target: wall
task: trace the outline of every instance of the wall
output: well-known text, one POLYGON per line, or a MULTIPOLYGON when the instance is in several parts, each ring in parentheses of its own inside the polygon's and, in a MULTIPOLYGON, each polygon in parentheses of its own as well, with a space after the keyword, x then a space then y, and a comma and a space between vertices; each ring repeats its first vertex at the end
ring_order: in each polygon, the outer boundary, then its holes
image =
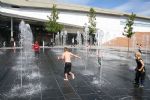
MULTIPOLYGON (((104 32, 103 43, 111 40, 116 38, 117 37, 123 37, 122 35, 125 24, 126 19, 124 18, 126 17, 120 16, 107 15, 101 14, 97 14, 96 23, 97 21, 97 27, 98 29, 103 31, 104 32)), ((1 12, 4 12, 13 14, 23 16, 34 18, 45 20, 49 19, 46 17, 50 15, 50 11, 47 9, 41 9, 23 8, 14 8, 2 7, 4 8, 0 8, 1 12)), ((63 11, 61 11, 59 15, 59 19, 58 22, 59 22, 72 25, 72 26, 75 25, 81 27, 82 27, 86 24, 84 23, 88 23, 88 20, 87 13, 83 12, 64 11, 63 11)), ((136 25, 134 27, 134 31, 137 32, 150 32, 150 18, 149 20, 143 19, 136 19, 136 25)))
MULTIPOLYGON (((132 37, 130 40, 129 47, 132 48, 137 48, 137 44, 141 44, 143 49, 149 49, 150 51, 150 32, 136 32, 132 37)), ((117 37, 103 44, 103 45, 111 47, 128 47, 128 37, 127 39, 124 35, 124 37, 117 37)))

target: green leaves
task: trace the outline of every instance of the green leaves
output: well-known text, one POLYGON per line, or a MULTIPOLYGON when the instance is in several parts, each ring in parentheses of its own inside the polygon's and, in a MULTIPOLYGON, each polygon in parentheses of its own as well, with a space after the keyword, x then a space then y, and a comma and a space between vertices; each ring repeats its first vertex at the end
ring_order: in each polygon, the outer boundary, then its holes
POLYGON ((89 19, 89 27, 88 25, 89 31, 89 35, 94 34, 96 31, 96 14, 94 13, 96 13, 94 9, 92 8, 91 7, 88 15, 89 19))
POLYGON ((58 12, 56 6, 57 5, 53 5, 52 9, 51 16, 49 19, 52 21, 56 22, 59 18, 58 16, 58 12))
POLYGON ((51 14, 50 18, 48 15, 49 20, 50 21, 46 22, 45 26, 46 25, 45 29, 49 32, 52 33, 57 33, 57 32, 62 30, 63 29, 63 25, 60 24, 56 21, 60 18, 58 16, 58 12, 56 6, 57 5, 53 5, 51 13, 51 14))
POLYGON ((127 22, 124 28, 124 33, 127 33, 125 34, 127 38, 131 38, 134 33, 133 31, 133 27, 131 26, 133 26, 136 15, 132 13, 132 14, 128 16, 127 22))
POLYGON ((56 33, 61 30, 63 29, 63 25, 62 25, 58 23, 53 21, 50 21, 46 23, 46 29, 47 31, 52 33, 56 33))
POLYGON ((136 15, 132 13, 132 14, 128 16, 127 22, 124 28, 124 32, 123 35, 125 35, 128 39, 128 53, 129 51, 129 42, 131 41, 129 41, 133 34, 134 34, 133 29, 133 27, 131 26, 133 26, 136 15))

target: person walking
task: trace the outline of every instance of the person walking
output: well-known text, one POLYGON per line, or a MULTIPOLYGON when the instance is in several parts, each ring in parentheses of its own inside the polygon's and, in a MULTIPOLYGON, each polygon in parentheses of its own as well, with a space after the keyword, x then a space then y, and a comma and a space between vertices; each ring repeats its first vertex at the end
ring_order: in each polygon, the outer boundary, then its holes
POLYGON ((64 77, 65 75, 64 80, 68 81, 66 80, 68 80, 68 75, 71 75, 72 79, 76 78, 75 77, 73 73, 71 71, 72 64, 71 61, 72 56, 73 57, 82 58, 78 56, 68 51, 70 50, 66 47, 64 49, 64 52, 61 57, 58 57, 58 59, 63 59, 65 63, 64 72, 64 77))
POLYGON ((137 67, 135 69, 136 72, 135 77, 135 85, 142 87, 144 87, 145 73, 145 69, 144 62, 141 57, 141 53, 140 52, 136 52, 135 54, 135 58, 137 65, 137 67))

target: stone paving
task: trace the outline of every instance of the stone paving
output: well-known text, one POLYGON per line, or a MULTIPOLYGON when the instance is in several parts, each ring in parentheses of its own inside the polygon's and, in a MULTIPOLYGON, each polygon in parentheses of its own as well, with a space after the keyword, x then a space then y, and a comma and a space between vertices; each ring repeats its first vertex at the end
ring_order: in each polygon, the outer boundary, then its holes
POLYGON ((57 60, 57 56, 60 56, 64 49, 58 48, 47 48, 45 49, 41 49, 39 56, 35 56, 33 52, 24 52, 19 49, 14 50, 12 49, 6 50, 4 49, 0 50, 0 100, 150 100, 150 95, 149 97, 150 91, 150 54, 144 54, 142 55, 145 62, 146 69, 147 71, 145 84, 144 88, 140 88, 134 87, 133 83, 134 77, 135 71, 134 73, 134 68, 136 64, 134 60, 134 53, 130 53, 130 57, 127 57, 127 52, 114 50, 103 50, 102 66, 100 66, 98 62, 97 53, 96 49, 87 50, 87 51, 83 48, 78 49, 74 48, 71 49, 72 52, 82 57, 81 59, 73 58, 72 62, 72 70, 75 74, 75 80, 71 79, 71 77, 69 81, 63 81, 63 74, 64 66, 63 61, 57 60))

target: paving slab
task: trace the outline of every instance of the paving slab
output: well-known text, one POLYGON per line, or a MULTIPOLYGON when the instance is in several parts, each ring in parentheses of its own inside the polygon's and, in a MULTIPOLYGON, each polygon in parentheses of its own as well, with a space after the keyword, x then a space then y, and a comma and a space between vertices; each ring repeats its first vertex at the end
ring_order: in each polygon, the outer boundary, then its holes
POLYGON ((45 48, 40 51, 39 57, 35 55, 33 51, 24 52, 20 49, 9 49, 5 50, 5 49, 1 50, 0 57, 0 100, 150 100, 150 95, 149 97, 150 91, 150 54, 145 52, 142 56, 145 62, 146 72, 145 87, 141 88, 134 87, 133 82, 135 73, 133 69, 135 68, 136 64, 134 58, 134 53, 130 51, 130 56, 128 57, 126 52, 118 50, 102 50, 103 55, 101 65, 98 63, 97 49, 75 48, 71 48, 72 52, 82 57, 81 59, 73 58, 72 61, 72 70, 75 74, 75 78, 74 80, 70 78, 68 82, 63 80, 64 76, 64 64, 62 60, 57 60, 57 56, 60 56, 63 51, 63 48, 45 48))

